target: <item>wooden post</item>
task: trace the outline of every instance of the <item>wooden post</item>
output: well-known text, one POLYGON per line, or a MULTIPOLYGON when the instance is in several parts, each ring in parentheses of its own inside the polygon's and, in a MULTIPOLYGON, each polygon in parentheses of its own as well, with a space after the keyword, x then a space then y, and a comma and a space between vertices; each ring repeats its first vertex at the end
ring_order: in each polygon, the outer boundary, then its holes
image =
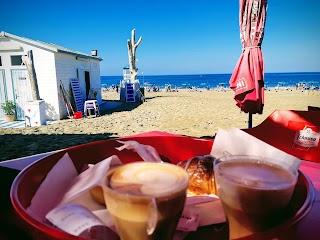
POLYGON ((41 100, 40 98, 38 86, 36 74, 34 65, 33 56, 32 50, 29 50, 27 56, 22 56, 22 60, 26 66, 28 71, 30 82, 32 94, 32 98, 34 101, 37 100, 41 100))
POLYGON ((132 32, 131 40, 129 40, 127 41, 128 47, 129 65, 130 67, 130 79, 132 83, 136 80, 137 73, 136 64, 136 50, 138 46, 142 40, 142 39, 141 35, 139 39, 135 44, 135 29, 133 29, 132 32))

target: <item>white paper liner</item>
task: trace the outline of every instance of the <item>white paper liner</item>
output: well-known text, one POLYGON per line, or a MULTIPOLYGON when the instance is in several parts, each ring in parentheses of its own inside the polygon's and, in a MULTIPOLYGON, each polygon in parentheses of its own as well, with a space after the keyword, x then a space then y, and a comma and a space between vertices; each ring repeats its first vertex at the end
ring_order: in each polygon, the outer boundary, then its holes
POLYGON ((88 169, 77 176, 69 183, 69 186, 62 199, 60 202, 60 204, 68 203, 82 194, 86 192, 92 188, 96 186, 101 186, 101 184, 103 177, 106 173, 109 170, 110 166, 114 166, 121 165, 122 163, 118 157, 114 155, 100 162, 93 166, 88 168, 88 169))
POLYGON ((27 211, 31 216, 39 221, 45 221, 45 216, 50 210, 54 208, 61 199, 64 194, 66 190, 66 186, 78 175, 78 173, 72 161, 67 152, 51 170, 41 184, 36 193, 31 201, 31 205, 27 209, 27 211))
POLYGON ((297 158, 278 149, 270 145, 239 129, 231 128, 229 132, 221 129, 219 129, 216 135, 213 146, 212 145, 211 155, 217 158, 222 157, 226 155, 250 155, 273 159, 277 160, 280 165, 287 169, 291 166, 296 169, 298 169, 302 162, 299 158, 297 158))
POLYGON ((143 160, 147 162, 162 162, 162 161, 157 151, 154 147, 148 145, 144 145, 139 143, 136 141, 128 140, 130 141, 123 141, 117 140, 117 142, 125 144, 123 146, 116 148, 117 150, 122 151, 123 149, 127 149, 132 150, 138 153, 143 160))
MULTIPOLYGON (((78 174, 67 152, 57 163, 48 174, 46 178, 40 186, 32 200, 30 206, 27 210, 31 216, 40 221, 45 221, 45 215, 56 206, 63 204, 74 203, 83 205, 89 209, 108 227, 115 230, 108 210, 101 205, 96 203, 91 197, 89 190, 93 187, 101 184, 101 180, 110 166, 121 164, 120 159, 116 156, 112 156, 102 161, 80 174, 78 174)), ((229 132, 219 129, 217 134, 210 154, 217 158, 224 156, 225 153, 233 155, 253 155, 279 159, 288 163, 297 168, 301 165, 300 160, 273 147, 246 133, 238 129, 231 129, 229 132)), ((189 226, 184 224, 179 227, 184 231, 177 231, 175 240, 183 239, 189 231, 193 231, 198 228, 194 224, 201 226, 224 222, 226 219, 220 201, 217 197, 209 196, 197 196, 197 198, 193 197, 189 197, 186 203, 185 212, 189 216, 197 216, 189 226)), ((117 150, 130 149, 136 152, 146 161, 161 162, 159 155, 153 147, 140 144, 134 141, 118 141, 125 144, 117 150)))

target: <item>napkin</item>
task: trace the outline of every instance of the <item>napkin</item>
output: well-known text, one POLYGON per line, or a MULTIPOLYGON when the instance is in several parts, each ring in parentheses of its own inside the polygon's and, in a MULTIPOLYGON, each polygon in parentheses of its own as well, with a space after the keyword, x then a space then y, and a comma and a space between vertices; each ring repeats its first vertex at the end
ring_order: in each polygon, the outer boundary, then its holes
POLYGON ((211 155, 217 158, 227 155, 250 155, 259 156, 267 158, 277 159, 281 165, 285 167, 291 166, 298 169, 302 162, 299 158, 295 157, 280 150, 241 130, 236 128, 232 128, 228 131, 219 129, 216 135, 213 146, 211 150, 211 155))

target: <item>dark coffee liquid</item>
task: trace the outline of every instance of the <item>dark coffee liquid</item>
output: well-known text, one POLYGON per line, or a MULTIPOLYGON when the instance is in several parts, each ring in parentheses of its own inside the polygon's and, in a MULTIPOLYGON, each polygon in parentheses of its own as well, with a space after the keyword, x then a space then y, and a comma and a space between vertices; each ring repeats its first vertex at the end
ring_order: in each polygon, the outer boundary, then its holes
POLYGON ((236 234, 243 233, 243 236, 250 235, 256 232, 260 232, 279 224, 285 214, 286 207, 290 201, 296 181, 295 177, 292 173, 277 165, 272 164, 268 164, 258 161, 234 160, 236 161, 228 161, 220 163, 215 169, 216 182, 218 186, 218 192, 224 208, 231 230, 231 235, 236 234))

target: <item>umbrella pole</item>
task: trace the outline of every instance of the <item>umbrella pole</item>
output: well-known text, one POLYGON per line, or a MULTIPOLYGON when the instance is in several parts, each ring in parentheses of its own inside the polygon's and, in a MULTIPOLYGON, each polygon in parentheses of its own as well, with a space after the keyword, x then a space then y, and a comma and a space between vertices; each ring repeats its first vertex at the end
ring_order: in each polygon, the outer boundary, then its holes
POLYGON ((252 113, 249 112, 248 124, 248 128, 252 128, 252 113))

